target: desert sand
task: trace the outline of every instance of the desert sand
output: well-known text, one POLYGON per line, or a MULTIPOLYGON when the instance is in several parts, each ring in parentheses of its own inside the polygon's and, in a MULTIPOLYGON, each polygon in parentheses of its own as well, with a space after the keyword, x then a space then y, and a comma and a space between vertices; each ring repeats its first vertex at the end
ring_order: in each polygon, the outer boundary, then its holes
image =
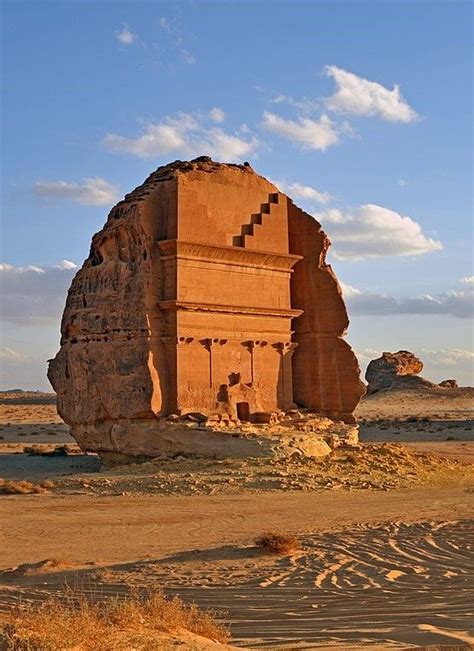
MULTIPOLYGON (((388 391, 365 398, 358 409, 362 450, 339 449, 327 460, 257 461, 198 460, 184 457, 131 466, 102 469, 96 455, 82 455, 55 414, 55 404, 14 404, 11 397, 1 405, 0 478, 51 481, 53 485, 39 494, 0 495, 1 522, 0 609, 6 612, 13 605, 60 593, 65 583, 82 587, 97 595, 126 595, 131 587, 162 587, 168 595, 177 595, 204 608, 218 609, 230 626, 233 647, 253 649, 389 648, 403 649, 422 647, 464 649, 474 644, 472 625, 472 496, 474 492, 472 390, 442 390, 398 395, 388 391), (297 536, 301 548, 286 556, 271 556, 255 546, 255 537, 268 529, 297 536), (67 444, 67 455, 47 456, 38 454, 67 444), (34 454, 22 452, 35 445, 34 454)), ((175 639, 182 648, 205 648, 193 639, 175 639)))

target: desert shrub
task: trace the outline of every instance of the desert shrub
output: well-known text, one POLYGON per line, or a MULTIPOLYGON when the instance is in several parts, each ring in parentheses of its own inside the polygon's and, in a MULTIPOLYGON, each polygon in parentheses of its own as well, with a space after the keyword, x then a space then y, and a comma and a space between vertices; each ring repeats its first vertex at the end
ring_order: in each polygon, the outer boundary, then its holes
POLYGON ((281 534, 274 532, 266 532, 255 539, 255 544, 264 550, 268 553, 279 555, 287 555, 299 549, 299 543, 295 536, 281 534))
POLYGON ((177 597, 167 599, 160 591, 136 592, 124 598, 110 597, 95 601, 84 593, 67 590, 63 595, 52 597, 38 604, 31 604, 24 608, 18 608, 2 615, 0 621, 0 647, 13 651, 56 651, 70 649, 77 651, 124 651, 132 648, 149 649, 159 649, 159 633, 173 633, 185 630, 219 642, 227 642, 229 638, 228 627, 217 621, 215 612, 199 610, 194 604, 187 605, 177 597))

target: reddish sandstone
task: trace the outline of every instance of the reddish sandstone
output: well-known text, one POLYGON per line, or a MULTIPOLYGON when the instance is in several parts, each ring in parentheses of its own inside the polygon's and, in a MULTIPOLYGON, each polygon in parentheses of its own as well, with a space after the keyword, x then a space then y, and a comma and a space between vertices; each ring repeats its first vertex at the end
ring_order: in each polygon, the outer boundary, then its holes
POLYGON ((93 237, 90 254, 70 287, 62 322, 61 349, 49 366, 49 378, 58 395, 59 411, 82 448, 116 452, 126 448, 127 437, 134 437, 135 449, 146 455, 153 437, 159 436, 159 417, 198 411, 206 415, 224 414, 233 419, 258 421, 266 413, 289 410, 300 404, 330 418, 353 422, 353 412, 364 390, 356 357, 343 338, 349 324, 338 281, 324 258, 330 242, 319 224, 264 178, 256 174, 249 165, 218 164, 204 157, 188 162, 174 162, 153 172, 146 181, 113 208, 103 229, 93 237))

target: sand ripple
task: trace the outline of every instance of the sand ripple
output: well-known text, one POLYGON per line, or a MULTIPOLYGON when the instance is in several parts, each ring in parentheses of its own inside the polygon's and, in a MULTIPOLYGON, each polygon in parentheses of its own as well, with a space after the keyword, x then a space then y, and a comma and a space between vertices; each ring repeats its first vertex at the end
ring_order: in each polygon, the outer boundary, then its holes
MULTIPOLYGON (((160 586, 188 601, 195 601, 199 606, 222 609, 228 612, 235 644, 248 647, 286 649, 336 647, 344 649, 367 648, 406 648, 428 645, 450 645, 450 649, 467 648, 474 643, 474 634, 469 629, 474 618, 472 593, 473 541, 473 521, 464 520, 452 522, 426 522, 411 524, 399 522, 377 525, 363 524, 339 531, 302 536, 303 549, 291 557, 277 558, 262 556, 256 548, 228 547, 183 553, 157 561, 144 561, 108 569, 101 578, 100 593, 109 594, 125 591, 131 584, 160 586)), ((26 587, 4 585, 0 593, 4 605, 25 596, 26 587)), ((36 597, 44 590, 38 583, 36 597)))
MULTIPOLYGON (((344 531, 308 536, 303 539, 304 551, 288 559, 281 559, 268 568, 272 572, 243 583, 233 583, 231 567, 224 586, 225 569, 221 567, 220 585, 210 588, 209 583, 210 574, 201 577, 202 584, 209 587, 204 591, 195 587, 197 577, 193 575, 193 587, 173 586, 175 591, 187 599, 195 600, 199 605, 222 608, 230 612, 233 633, 239 644, 260 648, 285 645, 289 648, 315 648, 332 644, 344 648, 384 645, 383 648, 436 644, 474 644, 474 632, 468 630, 473 622, 472 575, 474 555, 470 540, 474 540, 472 521, 456 522, 406 524, 395 522, 377 527, 362 525, 344 531)), ((188 583, 183 575, 179 583, 188 583)))

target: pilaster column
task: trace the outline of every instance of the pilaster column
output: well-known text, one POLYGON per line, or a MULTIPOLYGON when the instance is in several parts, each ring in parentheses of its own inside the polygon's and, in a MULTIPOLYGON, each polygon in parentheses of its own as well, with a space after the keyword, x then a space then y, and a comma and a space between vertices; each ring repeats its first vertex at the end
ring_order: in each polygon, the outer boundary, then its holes
POLYGON ((282 409, 287 410, 295 407, 293 399, 292 368, 291 359, 295 350, 298 345, 296 342, 277 342, 271 346, 276 349, 280 356, 280 380, 278 390, 278 397, 279 405, 282 409))
POLYGON ((177 399, 177 345, 178 339, 174 336, 166 336, 161 338, 163 344, 167 370, 167 376, 166 380, 168 388, 167 394, 168 398, 165 413, 174 413, 178 410, 177 399))

